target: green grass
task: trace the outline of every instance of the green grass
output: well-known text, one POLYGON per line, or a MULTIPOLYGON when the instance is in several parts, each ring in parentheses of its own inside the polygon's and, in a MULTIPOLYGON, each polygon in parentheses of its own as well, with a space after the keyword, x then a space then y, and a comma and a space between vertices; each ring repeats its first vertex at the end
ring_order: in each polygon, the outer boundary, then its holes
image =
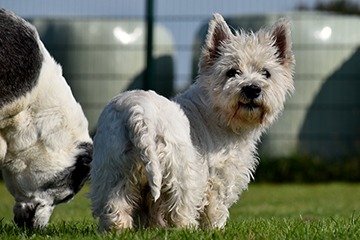
POLYGON ((249 190, 244 193, 238 203, 231 208, 231 216, 225 230, 197 231, 193 230, 163 229, 128 230, 118 234, 113 233, 101 234, 97 231, 96 221, 91 217, 89 200, 85 197, 88 187, 84 188, 71 203, 58 206, 53 214, 48 228, 40 231, 24 231, 16 227, 12 221, 12 206, 15 202, 5 189, 4 184, 0 183, 0 235, 0 239, 360 239, 360 184, 350 184, 340 183, 307 185, 293 184, 272 185, 268 184, 250 184, 249 190))

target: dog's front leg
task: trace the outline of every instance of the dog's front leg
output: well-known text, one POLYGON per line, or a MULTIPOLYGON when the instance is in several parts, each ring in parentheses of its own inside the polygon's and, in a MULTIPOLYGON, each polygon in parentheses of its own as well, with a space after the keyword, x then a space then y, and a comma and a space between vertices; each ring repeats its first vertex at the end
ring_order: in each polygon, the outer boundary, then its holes
POLYGON ((225 227, 226 221, 227 220, 229 216, 229 212, 218 190, 214 189, 213 185, 207 192, 208 201, 206 206, 202 215, 201 224, 204 228, 210 228, 208 229, 217 228, 221 228, 225 227))

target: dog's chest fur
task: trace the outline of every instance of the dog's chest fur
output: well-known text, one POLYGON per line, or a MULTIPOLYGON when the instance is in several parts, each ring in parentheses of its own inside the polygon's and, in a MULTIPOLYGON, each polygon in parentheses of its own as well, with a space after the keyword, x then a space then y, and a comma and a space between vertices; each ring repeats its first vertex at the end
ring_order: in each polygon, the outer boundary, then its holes
POLYGON ((189 120, 191 129, 191 135, 192 141, 198 152, 199 160, 203 162, 207 165, 208 183, 208 191, 215 191, 218 196, 224 204, 228 207, 236 201, 243 190, 245 190, 252 177, 253 172, 257 164, 257 159, 255 154, 256 146, 256 142, 260 135, 260 131, 245 132, 242 134, 233 133, 230 129, 223 128, 215 118, 216 117, 206 104, 206 96, 204 96, 199 88, 195 85, 183 94, 177 96, 174 100, 179 103, 189 120))

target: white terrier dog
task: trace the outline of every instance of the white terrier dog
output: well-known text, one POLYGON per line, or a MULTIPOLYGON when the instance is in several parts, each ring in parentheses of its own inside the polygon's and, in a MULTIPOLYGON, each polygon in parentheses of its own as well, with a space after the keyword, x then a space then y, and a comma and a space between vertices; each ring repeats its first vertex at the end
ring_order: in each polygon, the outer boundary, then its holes
POLYGON ((272 28, 260 30, 256 33, 246 33, 242 31, 233 33, 219 14, 215 14, 209 25, 206 42, 201 54, 199 76, 195 84, 171 101, 164 98, 151 91, 132 91, 123 93, 115 97, 104 109, 99 119, 97 131, 94 141, 94 153, 91 171, 91 193, 92 207, 94 216, 99 218, 99 227, 104 230, 129 228, 136 226, 179 227, 198 226, 212 228, 223 228, 229 215, 228 208, 237 201, 238 197, 247 186, 257 165, 256 145, 261 135, 276 118, 283 108, 286 96, 294 90, 293 79, 294 58, 291 48, 290 24, 286 19, 279 20, 272 28))
POLYGON ((70 89, 62 75, 61 68, 50 55, 40 40, 36 29, 29 23, 12 13, 0 8, 0 167, 8 190, 14 197, 16 201, 13 209, 15 222, 20 226, 32 227, 37 228, 46 226, 54 208, 57 204, 69 201, 82 187, 89 174, 92 155, 92 142, 88 132, 88 123, 79 104, 75 100, 70 89))

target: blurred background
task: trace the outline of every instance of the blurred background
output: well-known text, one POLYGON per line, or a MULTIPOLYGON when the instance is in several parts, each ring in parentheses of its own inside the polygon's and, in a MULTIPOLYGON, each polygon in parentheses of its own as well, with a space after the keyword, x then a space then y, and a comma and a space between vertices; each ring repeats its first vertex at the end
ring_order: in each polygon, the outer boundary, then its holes
POLYGON ((34 0, 30 1, 12 0, 0 0, 0 7, 10 10, 32 22, 38 30, 41 38, 48 50, 63 67, 64 75, 72 89, 76 99, 80 102, 89 121, 89 130, 94 134, 96 127, 97 119, 102 109, 109 100, 119 92, 134 88, 153 89, 168 97, 184 90, 193 82, 197 74, 197 66, 199 51, 205 37, 208 22, 214 12, 219 12, 233 28, 242 28, 255 31, 261 27, 272 25, 279 17, 289 17, 293 24, 293 48, 296 60, 295 93, 286 104, 284 113, 263 138, 259 147, 261 162, 256 174, 256 180, 277 182, 294 181, 302 182, 335 181, 360 181, 360 173, 360 0, 345 1, 323 0, 259 0, 255 1, 235 0, 218 1, 202 0, 137 0, 133 1, 117 0, 61 0, 34 0))

